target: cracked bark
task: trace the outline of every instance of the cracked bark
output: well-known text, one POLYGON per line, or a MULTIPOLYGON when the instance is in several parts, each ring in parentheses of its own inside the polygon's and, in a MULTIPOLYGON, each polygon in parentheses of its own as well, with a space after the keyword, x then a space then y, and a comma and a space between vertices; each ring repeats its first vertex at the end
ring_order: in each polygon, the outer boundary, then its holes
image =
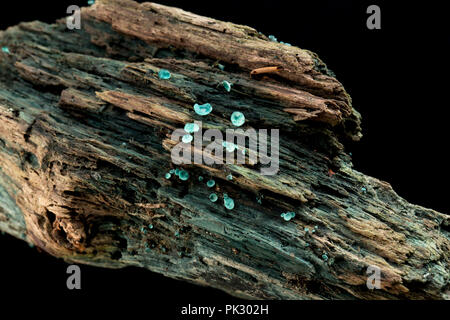
POLYGON ((309 51, 272 42, 252 28, 219 21, 152 3, 138 4, 128 0, 100 0, 93 6, 82 10, 82 30, 67 31, 64 18, 51 26, 40 22, 22 23, 0 33, 0 45, 8 47, 11 53, 0 53, 0 229, 68 261, 113 268, 139 266, 178 279, 218 288, 240 297, 267 299, 436 299, 449 298, 449 216, 409 203, 396 194, 389 184, 353 170, 351 159, 344 149, 345 141, 360 139, 360 117, 343 87, 315 54, 309 51), (163 177, 171 167, 170 150, 176 142, 170 139, 170 132, 194 120, 202 120, 204 128, 228 129, 230 112, 241 110, 247 118, 244 128, 280 128, 280 172, 274 176, 260 176, 258 165, 184 165, 191 177, 187 182, 163 177), (211 190, 197 180, 199 175, 216 179, 215 192, 226 193, 237 202, 232 212, 207 198, 211 190), (366 268, 372 265, 382 268, 381 290, 372 290, 366 288, 366 268), (201 118, 192 111, 192 104, 209 102, 215 107, 211 115, 201 118), (282 67, 279 72, 259 78, 250 77, 250 70, 270 66, 282 67), (168 81, 158 80, 157 73, 161 67, 170 70, 173 77, 168 81), (280 217, 280 212, 293 211, 298 215, 288 223, 280 217), (224 79, 234 84, 231 93, 226 93, 219 85, 224 79), (231 182, 225 178, 230 172, 235 177, 231 182), (225 72, 216 67, 218 63, 225 65, 225 72), (321 258, 325 251, 329 260, 321 258))

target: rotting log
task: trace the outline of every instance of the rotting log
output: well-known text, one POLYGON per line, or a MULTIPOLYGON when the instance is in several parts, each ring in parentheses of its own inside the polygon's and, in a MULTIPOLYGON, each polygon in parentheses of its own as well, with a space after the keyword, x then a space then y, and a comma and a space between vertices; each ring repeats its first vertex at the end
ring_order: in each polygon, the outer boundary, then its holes
POLYGON ((0 52, 0 229, 67 261, 113 268, 140 266, 170 277, 218 288, 238 297, 264 299, 444 299, 449 297, 450 220, 447 215, 409 203, 397 195, 389 184, 353 170, 350 156, 344 150, 345 142, 360 139, 360 117, 343 87, 320 59, 310 51, 274 42, 252 28, 198 16, 181 10, 152 3, 139 4, 129 0, 98 0, 94 6, 82 10, 82 30, 67 30, 65 18, 51 25, 39 22, 23 23, 0 32, 0 45, 9 48, 10 53, 0 52), (260 176, 260 165, 184 165, 190 180, 165 179, 165 173, 174 166, 171 161, 171 132, 189 122, 201 119, 204 129, 215 128, 224 131, 230 127, 229 115, 236 110, 242 111, 247 118, 244 128, 280 128, 280 172, 273 176, 260 176), (235 210, 227 210, 220 201, 213 203, 207 198, 211 190, 197 180, 198 176, 216 179, 215 193, 226 193, 236 201, 235 210), (369 290, 366 285, 368 266, 381 268, 381 290, 369 290), (193 112, 193 104, 207 102, 215 107, 208 117, 200 117, 193 112), (277 66, 278 72, 255 79, 250 76, 252 69, 277 66), (156 74, 162 67, 172 72, 171 80, 160 80, 156 74), (288 223, 279 216, 286 211, 296 212, 296 217, 288 223), (234 84, 229 94, 219 85, 224 79, 234 84), (234 180, 225 179, 231 172, 234 180))

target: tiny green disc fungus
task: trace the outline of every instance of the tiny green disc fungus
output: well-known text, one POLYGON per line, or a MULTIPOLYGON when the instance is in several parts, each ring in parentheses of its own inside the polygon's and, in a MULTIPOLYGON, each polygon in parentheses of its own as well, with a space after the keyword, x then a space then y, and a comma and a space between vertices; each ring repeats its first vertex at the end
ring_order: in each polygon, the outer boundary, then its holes
POLYGON ((322 259, 325 261, 329 260, 328 259, 328 257, 326 253, 325 253, 322 255, 322 259))
POLYGON ((277 42, 277 38, 273 35, 269 35, 268 37, 271 41, 276 42, 277 42))
POLYGON ((209 196, 210 201, 212 202, 216 202, 218 199, 218 198, 217 194, 213 193, 212 192, 209 196))
POLYGON ((192 142, 193 138, 193 136, 189 134, 187 134, 182 137, 182 142, 184 143, 188 143, 192 142))
POLYGON ((165 176, 166 179, 170 179, 171 178, 171 174, 170 173, 166 173, 165 176))
POLYGON ((227 81, 223 81, 222 84, 226 91, 229 92, 231 91, 231 88, 232 84, 231 83, 227 81))
POLYGON ((226 197, 228 198, 224 198, 224 206, 229 210, 230 210, 234 209, 235 203, 234 205, 234 200, 232 198, 226 197))
POLYGON ((295 217, 295 213, 293 212, 285 212, 287 213, 282 213, 281 215, 282 219, 283 217, 285 221, 289 221, 293 218, 295 217))
POLYGON ((153 224, 149 224, 148 228, 149 226, 149 229, 153 229, 154 225, 153 227, 153 224))
POLYGON ((188 133, 192 133, 200 131, 199 130, 199 126, 195 123, 188 123, 186 124, 185 125, 184 130, 188 133))
POLYGON ((215 186, 215 181, 213 179, 209 179, 211 180, 207 181, 207 185, 210 189, 211 188, 215 186))
POLYGON ((238 127, 242 126, 245 122, 245 118, 244 114, 238 111, 236 111, 232 113, 231 117, 231 121, 233 125, 238 127))
POLYGON ((220 64, 217 65, 217 66, 220 70, 224 71, 225 67, 224 65, 220 64))
POLYGON ((2 46, 2 52, 5 53, 9 54, 10 53, 9 48, 4 46, 3 48, 2 46))
POLYGON ((158 75, 159 79, 163 80, 167 80, 171 78, 171 74, 168 70, 162 69, 158 72, 158 75))
POLYGON ((207 103, 202 105, 196 104, 194 106, 194 110, 198 115, 203 116, 207 115, 212 111, 212 107, 211 104, 207 103))
POLYGON ((189 176, 188 172, 184 170, 181 170, 178 176, 179 176, 179 178, 183 181, 184 181, 188 180, 189 176))
POLYGON ((222 144, 223 147, 226 148, 227 152, 234 152, 237 148, 237 146, 233 143, 225 141, 223 141, 222 144))
POLYGON ((226 178, 228 178, 226 179, 230 181, 234 179, 233 178, 232 174, 229 174, 229 176, 228 174, 226 178))
POLYGON ((198 179, 199 182, 202 182, 204 178, 201 176, 199 176, 198 179))
POLYGON ((87 4, 88 2, 88 5, 92 5, 95 4, 95 0, 88 0, 87 4))

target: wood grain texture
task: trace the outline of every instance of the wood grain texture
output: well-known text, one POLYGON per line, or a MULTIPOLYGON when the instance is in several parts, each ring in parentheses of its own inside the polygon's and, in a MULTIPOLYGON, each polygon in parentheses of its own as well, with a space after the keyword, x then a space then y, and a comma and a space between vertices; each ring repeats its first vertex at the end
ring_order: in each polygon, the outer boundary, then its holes
POLYGON ((389 184, 353 170, 350 156, 344 150, 345 142, 361 138, 360 116, 352 106, 350 97, 321 60, 311 51, 273 42, 252 28, 212 19, 153 3, 138 4, 129 0, 98 0, 94 6, 82 10, 82 30, 67 31, 64 18, 52 25, 39 22, 23 23, 0 32, 0 45, 8 47, 11 53, 0 53, 0 229, 68 261, 113 268, 138 266, 178 279, 218 288, 238 297, 265 299, 449 299, 450 220, 448 215, 408 203, 394 192, 389 184), (274 176, 260 176, 260 165, 187 165, 190 180, 165 179, 164 174, 173 167, 169 153, 174 144, 170 137, 171 131, 195 120, 203 120, 203 128, 228 129, 231 111, 243 111, 247 120, 244 128, 280 128, 280 172, 274 176), (215 192, 226 193, 237 202, 232 212, 207 198, 211 190, 197 180, 199 175, 216 180, 215 192), (367 266, 379 266, 382 272, 381 290, 370 290, 366 288, 367 266), (193 112, 193 104, 209 102, 215 107, 209 116, 202 118, 193 112), (281 71, 259 78, 249 76, 252 69, 279 66, 281 71), (158 80, 157 72, 162 68, 169 69, 173 75, 169 81, 158 80), (286 211, 296 211, 296 217, 287 223, 279 216, 286 211), (229 94, 219 85, 224 79, 234 84, 229 94), (225 178, 230 172, 235 177, 231 182, 225 178), (218 62, 225 66, 224 72, 217 67, 218 62))

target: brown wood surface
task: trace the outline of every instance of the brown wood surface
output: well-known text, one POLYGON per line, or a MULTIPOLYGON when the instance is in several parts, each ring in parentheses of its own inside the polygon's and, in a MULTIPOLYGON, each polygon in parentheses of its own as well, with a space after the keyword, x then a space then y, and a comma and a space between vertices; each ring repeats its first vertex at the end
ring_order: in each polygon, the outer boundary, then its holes
POLYGON ((178 279, 218 288, 238 297, 265 299, 449 299, 450 216, 409 203, 397 195, 389 184, 355 171, 343 145, 361 138, 360 118, 344 88, 316 55, 308 50, 273 42, 252 28, 199 16, 181 10, 152 3, 138 4, 129 0, 98 0, 94 6, 82 10, 82 30, 67 31, 64 18, 51 25, 39 22, 23 23, 0 32, 0 45, 9 47, 10 54, 0 52, 0 229, 67 261, 114 268, 138 266, 178 279), (171 131, 195 120, 202 120, 204 128, 226 129, 230 127, 229 115, 236 110, 243 112, 247 120, 243 128, 280 128, 280 172, 274 176, 261 176, 259 165, 184 165, 190 176, 187 182, 163 177, 173 167, 169 153, 175 142, 170 139, 171 131), (237 202, 234 210, 225 210, 221 198, 214 204, 207 198, 212 191, 197 179, 199 175, 216 180, 215 193, 227 194, 237 202), (378 266, 382 270, 381 290, 369 290, 366 285, 368 266, 378 266), (208 117, 200 117, 193 112, 193 104, 210 102, 215 108, 208 117), (251 70, 277 66, 279 71, 251 77, 251 70), (160 80, 156 73, 162 68, 171 70, 171 80, 160 80), (279 216, 286 211, 296 211, 296 217, 287 223, 279 216), (234 84, 229 94, 220 84, 224 79, 234 84), (235 178, 230 181, 225 178, 231 172, 235 178), (225 66, 224 72, 218 68, 218 62, 225 66))

